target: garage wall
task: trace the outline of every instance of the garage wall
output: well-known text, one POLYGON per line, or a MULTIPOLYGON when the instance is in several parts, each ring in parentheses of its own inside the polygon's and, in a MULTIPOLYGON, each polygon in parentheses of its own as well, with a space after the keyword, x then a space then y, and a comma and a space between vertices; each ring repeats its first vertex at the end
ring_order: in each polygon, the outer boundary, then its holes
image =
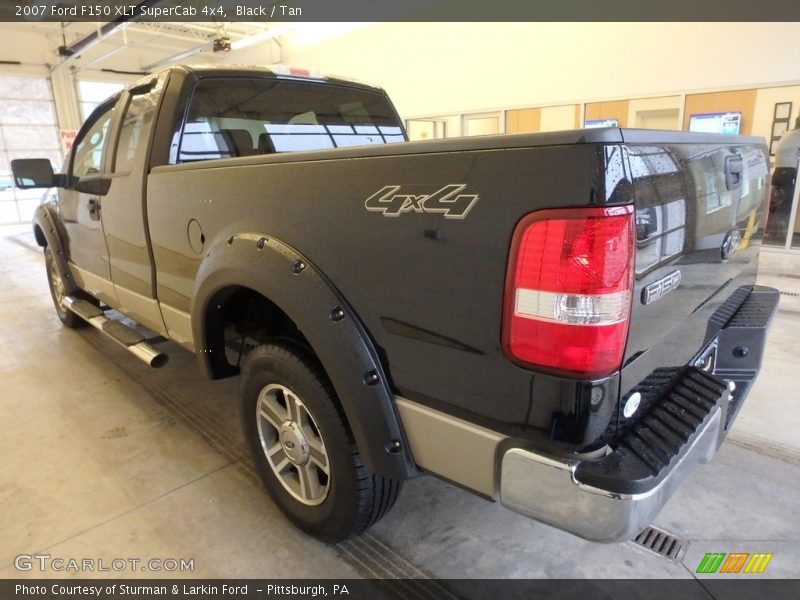
POLYGON ((616 120, 619 127, 626 127, 630 125, 628 122, 629 100, 622 100, 620 101, 610 101, 589 103, 585 105, 585 121, 616 120))
POLYGON ((741 90, 687 95, 685 104, 683 129, 688 130, 691 116, 698 114, 724 112, 741 112, 741 119, 740 134, 745 135, 750 135, 752 131, 753 119, 756 97, 756 89, 750 90, 741 90))
POLYGON ((764 84, 800 80, 800 25, 793 23, 398 23, 375 25, 318 43, 288 33, 283 39, 283 60, 291 65, 311 67, 376 83, 387 89, 404 117, 468 112, 499 108, 524 108, 534 104, 565 104, 586 100, 615 99, 731 87, 760 87, 764 84), (720 43, 720 39, 749 41, 758 43, 720 43))
POLYGON ((681 128, 680 113, 683 98, 679 96, 668 96, 666 97, 635 99, 630 101, 627 122, 629 127, 657 129, 679 130, 681 128))
POLYGON ((61 42, 56 38, 47 38, 42 30, 33 25, 19 23, 21 24, 3 24, 3 30, 0 36, 0 55, 4 61, 17 61, 31 66, 9 66, 4 68, 13 69, 14 73, 25 72, 41 75, 45 75, 48 71, 43 65, 47 63, 52 63, 54 59, 53 49, 61 42), (37 67, 32 65, 42 65, 37 67))
POLYGON ((572 129, 580 127, 580 118, 579 105, 565 105, 557 106, 545 107, 541 109, 540 126, 539 131, 545 132, 550 131, 559 131, 572 129))
POLYGON ((541 109, 537 108, 529 108, 527 109, 516 109, 507 111, 506 116, 506 133, 519 133, 536 132, 540 131, 541 115, 541 109))

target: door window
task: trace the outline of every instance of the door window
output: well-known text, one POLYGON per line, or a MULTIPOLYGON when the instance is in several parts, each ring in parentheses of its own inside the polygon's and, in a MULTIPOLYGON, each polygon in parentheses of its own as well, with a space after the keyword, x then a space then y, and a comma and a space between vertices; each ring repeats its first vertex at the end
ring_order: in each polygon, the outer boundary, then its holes
POLYGON ((126 173, 131 172, 135 158, 142 155, 147 145, 147 139, 156 110, 156 106, 161 92, 161 86, 159 85, 149 92, 136 94, 132 96, 124 115, 120 129, 114 161, 114 173, 126 173))
POLYGON ((113 102, 100 109, 93 117, 93 121, 87 130, 84 130, 82 137, 76 140, 72 171, 73 177, 77 178, 100 173, 104 152, 108 144, 108 139, 116 102, 116 98, 113 102))

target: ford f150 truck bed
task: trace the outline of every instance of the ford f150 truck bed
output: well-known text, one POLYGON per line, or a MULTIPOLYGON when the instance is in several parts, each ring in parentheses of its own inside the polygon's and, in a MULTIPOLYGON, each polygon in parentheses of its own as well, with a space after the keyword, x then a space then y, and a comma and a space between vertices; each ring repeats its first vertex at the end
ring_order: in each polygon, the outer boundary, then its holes
POLYGON ((14 161, 15 182, 22 187, 59 187, 59 198, 37 210, 33 227, 45 254, 57 313, 68 327, 90 322, 156 368, 167 360, 141 333, 105 314, 111 307, 195 353, 207 377, 241 376, 240 399, 244 429, 265 486, 285 514, 303 529, 329 542, 357 534, 379 519, 394 503, 403 480, 427 471, 522 513, 589 539, 608 542, 633 537, 652 520, 694 463, 710 459, 728 431, 760 368, 766 331, 778 300, 777 291, 754 285, 768 189, 768 163, 763 139, 617 128, 407 143, 400 119, 382 89, 280 69, 178 66, 145 78, 97 108, 78 134, 66 174, 54 175, 46 160, 14 161))

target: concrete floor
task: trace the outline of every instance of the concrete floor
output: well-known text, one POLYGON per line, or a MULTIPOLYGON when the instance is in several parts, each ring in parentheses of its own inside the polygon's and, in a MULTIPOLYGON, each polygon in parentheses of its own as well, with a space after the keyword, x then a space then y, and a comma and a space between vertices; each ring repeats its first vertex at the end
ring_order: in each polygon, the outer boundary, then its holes
MULTIPOLYGON (((796 295, 782 295, 762 374, 727 441, 711 464, 698 467, 654 523, 685 541, 685 551, 673 562, 630 543, 603 545, 587 542, 520 516, 429 476, 408 482, 394 510, 366 536, 328 547, 294 530, 275 508, 252 472, 239 429, 235 380, 209 382, 200 377, 192 355, 167 342, 162 345, 172 358, 164 369, 152 371, 94 329, 64 329, 54 313, 46 282, 43 257, 27 228, 0 227, 0 272, 5 308, 0 315, 0 370, 3 416, 0 426, 0 578, 25 577, 12 564, 18 554, 44 553, 64 558, 194 558, 194 572, 168 576, 266 578, 304 577, 509 578, 690 578, 705 552, 772 552, 775 556, 762 577, 800 577, 800 394, 796 380, 800 345, 800 256, 764 255, 762 282, 796 295)), ((406 598, 427 593, 408 588, 406 598)))

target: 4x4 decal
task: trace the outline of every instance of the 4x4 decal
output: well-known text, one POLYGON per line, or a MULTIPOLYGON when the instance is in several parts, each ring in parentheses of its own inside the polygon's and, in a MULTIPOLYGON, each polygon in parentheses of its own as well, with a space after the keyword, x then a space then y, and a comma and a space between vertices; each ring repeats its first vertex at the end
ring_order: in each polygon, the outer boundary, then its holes
POLYGON ((405 212, 426 213, 439 213, 450 219, 464 219, 469 212, 479 199, 478 194, 461 194, 466 188, 467 184, 449 184, 435 192, 428 194, 397 194, 401 187, 400 185, 387 185, 364 201, 368 211, 382 212, 384 217, 397 217, 405 212))

